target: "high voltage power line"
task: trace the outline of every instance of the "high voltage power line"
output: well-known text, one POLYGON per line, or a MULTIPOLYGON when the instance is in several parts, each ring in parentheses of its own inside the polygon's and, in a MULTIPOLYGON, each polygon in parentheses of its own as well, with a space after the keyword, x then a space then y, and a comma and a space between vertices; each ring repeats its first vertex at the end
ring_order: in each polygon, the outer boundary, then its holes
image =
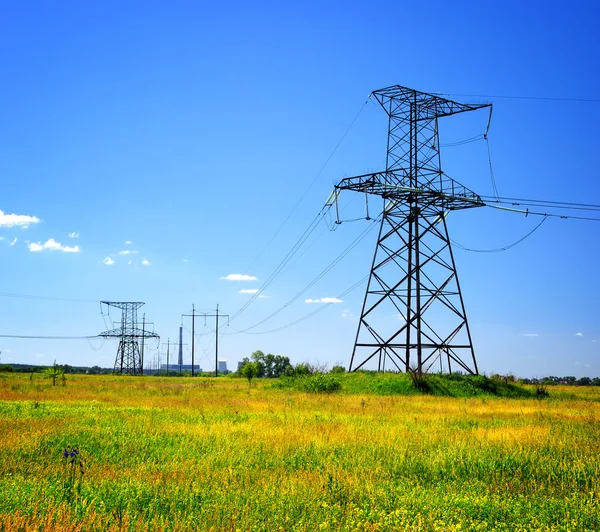
POLYGON ((56 340, 83 340, 98 339, 102 337, 98 335, 82 336, 59 336, 37 335, 20 335, 4 334, 0 334, 0 338, 23 339, 33 339, 56 340))
POLYGON ((0 292, 0 297, 20 298, 25 299, 47 300, 50 301, 75 302, 82 303, 82 302, 93 303, 100 303, 100 299, 93 300, 91 299, 73 298, 54 296, 33 295, 29 294, 22 294, 14 293, 0 292))
MULTIPOLYGON (((480 196, 486 205, 491 208, 513 213, 543 217, 541 221, 523 237, 508 245, 500 248, 484 250, 471 249, 452 241, 457 247, 466 251, 487 252, 498 252, 510 249, 526 239, 539 229, 548 218, 573 219, 589 221, 600 221, 599 217, 564 214, 564 212, 577 211, 600 212, 600 205, 593 204, 504 197, 498 195, 492 168, 488 141, 488 152, 494 196, 480 196), (562 212, 543 212, 538 209, 549 209, 562 212), (526 207, 519 209, 513 207, 526 207)), ((327 303, 303 316, 285 325, 266 331, 251 331, 276 316, 295 301, 340 262, 375 225, 371 225, 331 263, 299 292, 280 308, 265 318, 251 326, 244 329, 234 329, 236 333, 220 333, 221 329, 229 327, 229 323, 209 332, 203 333, 195 333, 196 337, 218 334, 267 334, 291 327, 313 316, 329 307, 333 303, 327 303)), ((280 276, 291 266, 292 258, 298 260, 307 250, 307 246, 298 257, 299 250, 304 246, 320 222, 329 211, 326 206, 319 212, 257 292, 239 309, 231 317, 230 322, 241 314, 280 276)), ((304 199, 358 119, 370 99, 366 100, 324 163, 300 198, 263 249, 245 270, 247 271, 254 265, 279 234, 304 199)), ((600 99, 539 97, 535 96, 481 95, 452 94, 452 96, 465 96, 483 98, 493 98, 593 103, 600 103, 600 99)), ((84 303, 99 303, 99 299, 74 298, 0 292, 1 297, 84 303)), ((97 335, 87 336, 4 335, 0 335, 0 338, 74 340, 101 338, 97 335)), ((487 129, 485 133, 456 142, 440 144, 440 147, 452 147, 487 139, 487 129)), ((367 276, 338 296, 340 299, 363 283, 367 276)))
MULTIPOLYGON (((267 317, 251 326, 239 331, 241 333, 253 329, 269 320, 281 312, 300 297, 317 282, 321 279, 343 259, 353 249, 359 244, 375 226, 375 224, 371 224, 366 228, 355 238, 353 242, 349 245, 323 270, 311 281, 282 306, 267 317)), ((379 220, 376 218, 375 222, 379 220)))
MULTIPOLYGON (((518 100, 533 100, 546 101, 569 102, 592 103, 600 103, 600 99, 590 98, 555 97, 532 96, 512 95, 492 95, 470 94, 450 93, 444 93, 449 96, 484 98, 513 99, 518 100)), ((439 94, 445 94, 443 93, 436 93, 439 94)))
POLYGON ((251 268, 265 252, 275 239, 297 209, 306 196, 329 162, 332 158, 347 135, 354 125, 371 98, 370 94, 367 99, 361 107, 339 140, 330 154, 295 205, 265 246, 246 269, 245 272, 248 272, 251 268))
MULTIPOLYGON (((279 331, 290 327, 308 319, 332 305, 334 303, 326 303, 317 309, 285 325, 266 331, 251 332, 251 330, 268 321, 280 313, 325 275, 332 267, 338 263, 356 243, 356 239, 340 256, 289 301, 270 315, 253 325, 244 329, 231 328, 236 332, 227 334, 267 334, 279 331)), ((462 250, 476 252, 500 252, 509 250, 525 240, 538 230, 545 221, 551 217, 582 219, 582 218, 566 215, 539 213, 515 209, 507 209, 502 207, 486 204, 492 208, 498 208, 504 211, 522 214, 540 215, 544 218, 530 231, 526 235, 503 247, 492 249, 475 249, 466 247, 452 239, 452 243, 462 250)), ((575 203, 571 202, 555 202, 544 200, 530 200, 514 198, 500 198, 499 203, 505 202, 530 202, 534 205, 551 207, 600 210, 600 205, 575 203)), ((367 276, 336 297, 340 299, 362 284, 366 280, 367 276)), ((357 239, 362 239, 367 235, 363 232, 357 239)), ((595 218, 583 218, 591 220, 600 220, 595 218)), ((368 232, 374 227, 370 225, 368 232)))
POLYGON ((466 247, 451 239, 451 241, 455 246, 464 251, 475 252, 486 252, 486 253, 506 251, 514 247, 525 240, 540 228, 541 226, 548 218, 544 217, 533 229, 524 236, 516 241, 510 244, 503 247, 491 249, 474 249, 466 247))
MULTIPOLYGON (((452 239, 452 243, 462 250, 474 252, 499 252, 509 250, 526 239, 539 229, 548 218, 555 217, 562 219, 574 219, 590 221, 600 221, 600 218, 575 216, 562 214, 545 213, 527 210, 507 208, 500 205, 526 206, 570 210, 585 210, 595 212, 600 212, 600 205, 595 204, 509 197, 481 196, 488 207, 518 214, 537 216, 542 216, 543 220, 524 236, 512 243, 502 247, 491 249, 475 249, 467 247, 452 239)), ((341 254, 289 301, 269 316, 253 325, 244 329, 236 329, 228 324, 221 326, 219 330, 230 327, 235 333, 219 333, 224 335, 239 334, 267 334, 279 331, 293 326, 308 319, 321 312, 334 303, 327 303, 299 318, 285 325, 266 331, 251 331, 253 329, 275 317, 323 277, 351 251, 372 229, 375 225, 371 225, 360 234, 341 254)), ((316 227, 315 220, 320 219, 322 212, 311 223, 308 228, 292 249, 260 289, 263 290, 274 280, 294 256, 316 227)), ((98 303, 100 300, 54 296, 0 292, 0 297, 4 297, 69 302, 87 302, 98 303)), ((0 334, 0 338, 56 340, 88 340, 102 338, 98 335, 80 336, 21 335, 13 334, 0 334)), ((366 280, 366 276, 336 297, 340 299, 355 289, 366 280)), ((195 337, 198 342, 202 336, 213 336, 217 332, 213 329, 206 332, 196 332, 195 337)), ((205 349, 201 347, 205 353, 204 358, 213 352, 211 347, 205 349)), ((244 307, 233 316, 239 315, 244 307)), ((185 331, 190 332, 189 328, 184 326, 185 331)))
MULTIPOLYGON (((240 330, 230 327, 236 331, 236 333, 223 333, 226 334, 237 334, 239 333, 257 335, 274 333, 288 328, 306 320, 321 312, 335 303, 331 302, 329 303, 325 303, 316 309, 301 317, 285 325, 266 331, 257 331, 249 332, 249 330, 240 330)), ((368 279, 367 275, 357 282, 336 297, 336 299, 341 299, 364 283, 368 279)))
MULTIPOLYGON (((325 208, 323 208, 310 223, 307 228, 293 245, 287 254, 255 294, 239 309, 231 316, 230 321, 234 320, 247 309, 282 272, 286 266, 314 231, 324 213, 325 208)), ((246 273, 257 261, 271 244, 291 217, 321 174, 347 135, 354 125, 372 96, 369 96, 357 113, 330 154, 295 205, 270 240, 259 254, 245 270, 246 273)))

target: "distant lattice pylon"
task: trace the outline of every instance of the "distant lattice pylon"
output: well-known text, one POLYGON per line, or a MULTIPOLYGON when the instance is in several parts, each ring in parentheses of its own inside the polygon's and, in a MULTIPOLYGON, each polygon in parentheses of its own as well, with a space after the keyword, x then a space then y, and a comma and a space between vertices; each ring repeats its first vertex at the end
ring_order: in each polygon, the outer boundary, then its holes
POLYGON ((139 339, 154 338, 159 338, 159 336, 153 332, 138 327, 137 318, 137 310, 145 304, 142 302, 114 302, 102 301, 101 304, 121 309, 121 316, 120 327, 110 330, 104 332, 99 335, 105 338, 119 338, 119 343, 114 368, 114 372, 118 374, 137 375, 143 375, 143 363, 139 346, 139 339))

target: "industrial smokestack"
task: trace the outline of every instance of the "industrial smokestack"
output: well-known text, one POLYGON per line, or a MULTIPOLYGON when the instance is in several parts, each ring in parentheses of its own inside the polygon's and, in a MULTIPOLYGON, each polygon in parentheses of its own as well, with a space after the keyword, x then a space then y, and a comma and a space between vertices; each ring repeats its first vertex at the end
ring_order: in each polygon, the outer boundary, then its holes
POLYGON ((183 362, 183 358, 182 339, 183 328, 184 327, 180 326, 179 335, 179 345, 178 364, 180 366, 182 366, 183 362))

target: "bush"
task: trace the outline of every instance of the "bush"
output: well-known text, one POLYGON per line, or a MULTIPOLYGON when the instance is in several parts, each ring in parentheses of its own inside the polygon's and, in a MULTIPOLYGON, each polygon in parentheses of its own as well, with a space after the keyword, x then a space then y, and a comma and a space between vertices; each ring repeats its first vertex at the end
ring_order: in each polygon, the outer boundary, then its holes
POLYGON ((411 371, 410 376, 414 387, 422 393, 428 394, 432 391, 429 383, 429 378, 428 374, 415 372, 416 371, 411 371))
POLYGON ((241 376, 245 377, 248 381, 250 386, 252 379, 258 376, 259 372, 259 366, 257 362, 247 362, 241 367, 240 372, 241 376))
POLYGON ((286 375, 291 376, 297 376, 295 377, 303 376, 307 376, 313 373, 313 370, 311 366, 307 363, 302 363, 294 366, 292 371, 286 375))
POLYGON ((335 377, 329 374, 318 373, 303 378, 300 387, 305 391, 312 393, 331 393, 339 391, 341 388, 341 382, 335 377))

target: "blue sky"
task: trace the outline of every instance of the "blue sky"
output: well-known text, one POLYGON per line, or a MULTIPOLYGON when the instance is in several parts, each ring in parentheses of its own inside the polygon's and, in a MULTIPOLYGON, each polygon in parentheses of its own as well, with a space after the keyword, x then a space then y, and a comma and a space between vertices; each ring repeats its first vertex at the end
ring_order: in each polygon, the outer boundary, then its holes
MULTIPOLYGON (((489 137, 496 183, 502 196, 600 204, 596 165, 600 103, 555 100, 562 98, 598 99, 600 84, 597 71, 600 50, 595 29, 599 9, 594 2, 522 3, 427 2, 427 9, 415 2, 272 2, 212 4, 197 2, 26 2, 0 2, 0 52, 2 116, 0 133, 0 293, 42 296, 49 300, 0 296, 0 335, 94 335, 106 329, 98 300, 145 301, 144 312, 164 341, 177 338, 182 313, 215 310, 234 316, 253 295, 239 291, 256 290, 269 278, 323 206, 335 183, 341 178, 383 168, 387 127, 384 112, 372 101, 363 107, 370 91, 394 84, 451 95, 460 102, 493 101, 494 111, 489 137), (226 280, 233 273, 257 278, 250 281, 226 280), (331 158, 332 152, 358 113, 358 117, 331 158), (497 96, 526 96, 555 99, 510 99, 497 96)), ((530 376, 559 374, 600 376, 599 222, 549 219, 531 237, 502 254, 454 251, 480 370, 530 376)), ((238 334, 279 310, 311 282, 373 222, 361 221, 339 225, 333 232, 323 220, 303 248, 258 298, 221 331, 220 354, 231 366, 257 349, 316 364, 349 364, 365 283, 310 319, 269 334, 238 334)), ((248 332, 258 333, 286 326, 320 306, 306 301, 335 298, 368 274, 376 237, 374 229, 331 271, 274 316, 248 332)), ((0 338, 1 362, 48 363, 113 366, 117 344, 95 340, 24 340, 0 338)), ((467 248, 497 248, 514 242, 532 229, 540 219, 485 209, 450 214, 448 223, 452 238, 467 248)), ((442 164, 449 175, 480 194, 492 194, 486 144, 482 141, 443 149, 442 164)), ((488 114, 480 112, 444 120, 440 142, 452 143, 484 133, 488 114)), ((214 322, 198 321, 196 351, 204 370, 214 368, 214 322)), ((363 199, 345 196, 343 206, 349 218, 361 216, 363 199)), ((190 319, 184 319, 188 357, 190 319)))

